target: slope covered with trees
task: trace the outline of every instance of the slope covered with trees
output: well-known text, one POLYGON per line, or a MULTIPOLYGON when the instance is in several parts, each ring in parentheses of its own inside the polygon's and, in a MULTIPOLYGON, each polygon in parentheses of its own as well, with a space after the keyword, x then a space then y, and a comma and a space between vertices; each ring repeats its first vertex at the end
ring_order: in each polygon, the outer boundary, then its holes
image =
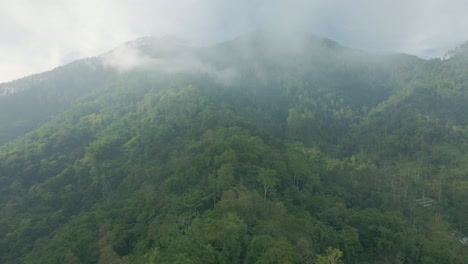
POLYGON ((85 95, 91 91, 104 85, 111 77, 115 75, 113 70, 105 68, 101 61, 96 58, 90 58, 77 61, 55 69, 51 71, 30 76, 7 83, 0 84, 0 91, 11 91, 0 97, 0 145, 1 145, 36 128, 67 109, 78 98, 85 95))
POLYGON ((468 247, 459 241, 468 231, 468 115, 468 63, 462 52, 446 60, 423 60, 407 55, 376 56, 343 47, 331 40, 295 34, 283 35, 257 32, 211 47, 172 50, 160 55, 147 43, 137 45, 146 63, 117 74, 113 72, 74 99, 73 105, 37 129, 2 146, 0 152, 0 263, 428 263, 467 263, 468 247))

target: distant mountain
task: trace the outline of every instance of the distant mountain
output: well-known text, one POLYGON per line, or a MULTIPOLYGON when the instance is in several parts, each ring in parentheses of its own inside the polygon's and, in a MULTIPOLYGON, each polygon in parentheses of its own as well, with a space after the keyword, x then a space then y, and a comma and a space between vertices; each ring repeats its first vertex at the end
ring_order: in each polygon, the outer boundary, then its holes
POLYGON ((468 247, 459 241, 468 234, 468 78, 468 63, 460 54, 444 60, 425 60, 405 54, 376 55, 345 47, 331 40, 306 34, 257 31, 213 46, 195 47, 173 37, 137 39, 97 57, 77 61, 47 72, 0 85, 0 207, 0 263, 325 263, 329 260, 347 263, 467 263, 468 247))

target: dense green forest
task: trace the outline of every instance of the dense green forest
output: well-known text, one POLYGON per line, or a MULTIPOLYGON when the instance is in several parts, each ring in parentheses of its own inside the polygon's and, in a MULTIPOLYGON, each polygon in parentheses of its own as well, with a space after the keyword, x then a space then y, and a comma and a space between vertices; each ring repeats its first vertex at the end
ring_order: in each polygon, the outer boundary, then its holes
POLYGON ((0 99, 0 229, 0 263, 384 263, 468 263, 468 245, 461 243, 468 232, 468 52, 462 49, 445 60, 425 60, 405 54, 373 55, 344 47, 333 41, 315 36, 298 34, 278 35, 267 32, 254 32, 214 46, 199 48, 189 47, 159 48, 161 44, 148 38, 128 44, 151 62, 121 71, 103 63, 105 56, 79 61, 43 74, 16 81, 28 89, 0 99), (37 82, 37 76, 48 76, 47 81, 37 82))

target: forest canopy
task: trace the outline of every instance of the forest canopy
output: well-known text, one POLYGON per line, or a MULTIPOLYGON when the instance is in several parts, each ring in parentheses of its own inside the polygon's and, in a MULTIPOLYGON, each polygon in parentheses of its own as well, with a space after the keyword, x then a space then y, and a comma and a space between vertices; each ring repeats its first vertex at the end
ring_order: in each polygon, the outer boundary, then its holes
POLYGON ((445 60, 425 60, 404 54, 374 55, 344 47, 333 41, 315 36, 295 34, 286 37, 264 32, 254 32, 214 46, 199 48, 180 46, 169 48, 151 39, 141 39, 130 45, 146 58, 145 63, 121 70, 109 65, 109 55, 78 61, 46 73, 15 81, 15 85, 24 87, 23 91, 0 99, 0 263, 468 263, 468 246, 462 241, 468 234, 468 64, 465 53, 460 52, 445 60))

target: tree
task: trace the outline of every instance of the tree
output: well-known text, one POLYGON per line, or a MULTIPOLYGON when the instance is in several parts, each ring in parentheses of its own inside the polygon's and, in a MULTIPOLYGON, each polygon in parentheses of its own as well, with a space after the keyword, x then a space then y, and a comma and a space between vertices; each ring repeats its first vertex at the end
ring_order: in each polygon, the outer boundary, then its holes
POLYGON ((328 247, 325 252, 325 255, 317 255, 317 259, 316 263, 319 264, 338 264, 343 263, 341 260, 341 258, 343 254, 340 250, 332 247, 328 247))
POLYGON ((250 264, 286 264, 299 263, 300 255, 290 242, 284 239, 280 238, 275 238, 271 236, 266 235, 262 235, 253 237, 251 241, 247 250, 246 260, 245 263, 250 264))
POLYGON ((111 246, 106 246, 105 248, 101 250, 101 254, 98 261, 98 264, 122 264, 124 263, 120 257, 114 252, 116 251, 113 251, 111 246))
POLYGON ((222 193, 233 185, 235 181, 234 174, 234 167, 230 164, 222 164, 220 168, 218 170, 215 175, 210 175, 209 182, 210 180, 210 184, 214 190, 214 198, 213 202, 215 203, 217 199, 221 196, 222 193))
POLYGON ((257 179, 257 180, 263 187, 263 197, 265 201, 266 199, 267 193, 276 185, 277 181, 276 174, 276 170, 270 169, 260 168, 258 172, 257 179))

